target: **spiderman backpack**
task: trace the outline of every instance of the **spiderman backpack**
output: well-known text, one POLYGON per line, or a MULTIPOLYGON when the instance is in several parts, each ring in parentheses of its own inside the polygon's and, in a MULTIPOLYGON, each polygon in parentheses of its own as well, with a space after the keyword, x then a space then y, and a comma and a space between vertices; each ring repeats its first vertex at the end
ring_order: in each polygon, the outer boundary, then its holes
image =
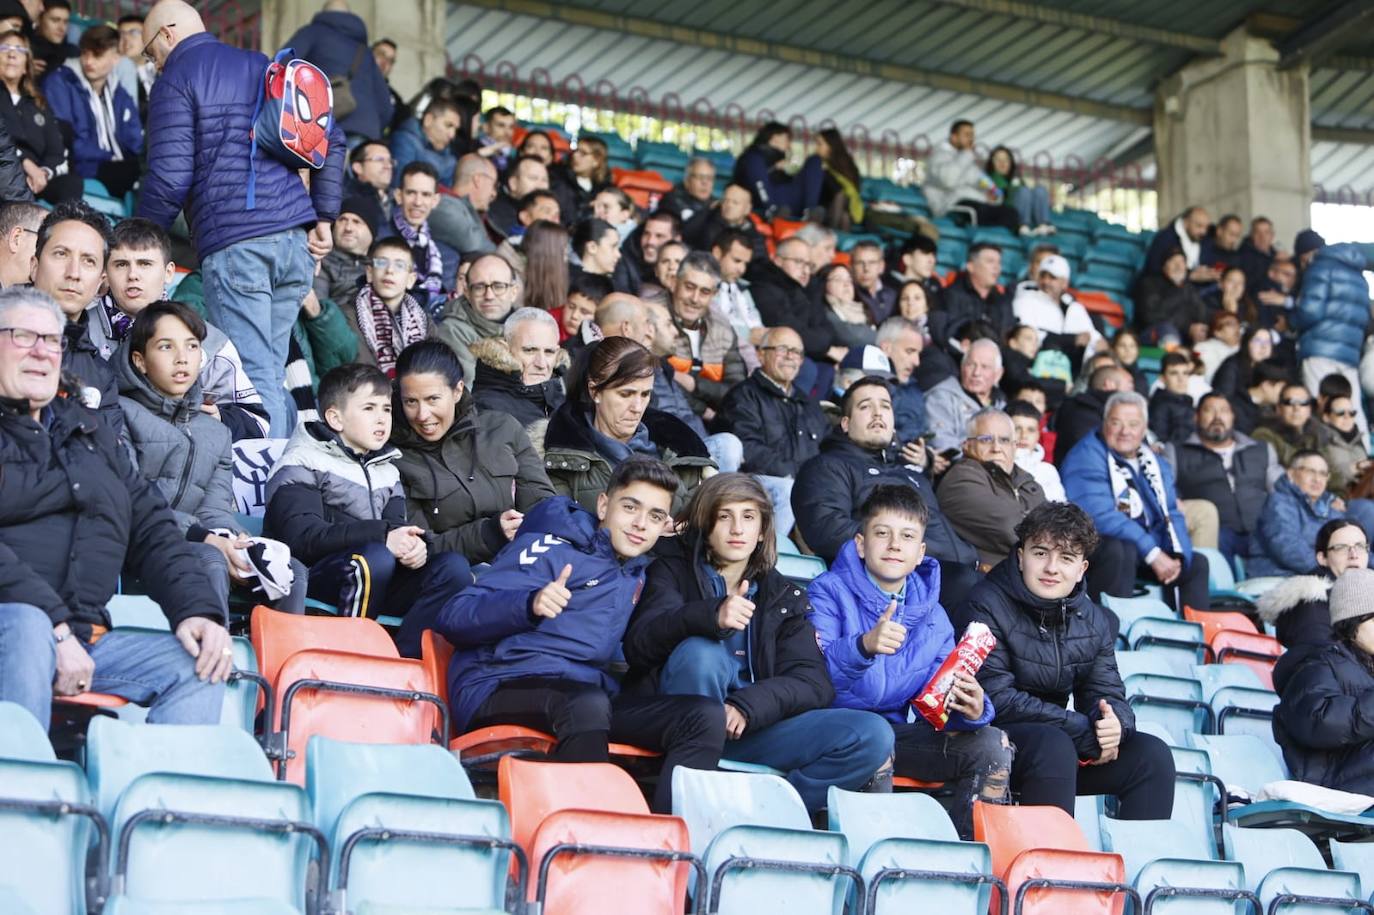
POLYGON ((246 208, 255 210, 257 150, 261 149, 291 169, 323 167, 328 153, 329 137, 334 122, 332 89, 328 78, 319 68, 307 61, 295 58, 293 48, 281 49, 267 66, 254 111, 250 150, 250 174, 246 208))

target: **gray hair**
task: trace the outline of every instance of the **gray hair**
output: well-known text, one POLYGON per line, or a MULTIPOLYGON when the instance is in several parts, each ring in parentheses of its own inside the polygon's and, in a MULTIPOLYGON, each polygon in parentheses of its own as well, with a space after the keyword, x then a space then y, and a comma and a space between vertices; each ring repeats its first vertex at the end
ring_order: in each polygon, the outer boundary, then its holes
POLYGON ((13 286, 0 291, 0 324, 8 324, 10 313, 21 308, 31 308, 50 313, 64 327, 68 319, 57 302, 45 292, 31 286, 13 286))
POLYGON ((838 239, 835 231, 829 228, 812 223, 808 224, 797 230, 791 237, 801 240, 809 246, 813 246, 826 242, 835 243, 838 239))
POLYGON ((996 363, 999 368, 1003 365, 1001 350, 996 341, 984 338, 970 342, 968 350, 964 354, 961 360, 961 366, 969 361, 972 357, 975 349, 981 346, 987 347, 990 346, 996 357, 996 363))
POLYGON ((991 418, 999 418, 1003 420, 1014 429, 1010 416, 1003 410, 991 407, 982 409, 973 415, 967 423, 965 432, 967 439, 975 436, 977 427, 980 421, 991 418))
POLYGON ((518 325, 528 322, 540 323, 546 325, 554 330, 556 335, 560 329, 558 323, 549 312, 539 308, 531 307, 522 307, 510 314, 503 323, 502 334, 507 343, 511 343, 514 338, 518 325))
POLYGON ((694 166, 705 166, 709 168, 713 174, 717 171, 714 161, 709 158, 701 156, 695 156, 690 158, 684 170, 684 174, 691 171, 694 166))
POLYGON ((1103 413, 1104 421, 1116 407, 1124 405, 1134 406, 1140 409, 1142 414, 1148 421, 1148 401, 1144 396, 1133 390, 1113 392, 1105 402, 1103 413))
POLYGON ((721 280, 721 276, 719 264, 715 257, 708 253, 701 251, 691 251, 683 259, 677 272, 677 277, 682 278, 690 269, 706 273, 718 284, 721 280))
POLYGON ((893 342, 908 331, 920 334, 921 330, 915 323, 900 315, 893 315, 885 320, 879 327, 874 341, 879 344, 893 342))

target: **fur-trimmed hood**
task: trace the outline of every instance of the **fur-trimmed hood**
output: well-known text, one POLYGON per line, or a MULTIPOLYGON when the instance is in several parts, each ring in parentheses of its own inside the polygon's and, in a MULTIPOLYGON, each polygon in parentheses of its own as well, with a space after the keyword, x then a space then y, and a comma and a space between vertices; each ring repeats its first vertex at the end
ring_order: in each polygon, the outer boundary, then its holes
MULTIPOLYGON (((518 373, 522 369, 511 352, 508 342, 501 336, 479 339, 468 345, 469 350, 479 363, 501 373, 518 373)), ((567 350, 560 347, 555 363, 555 375, 561 375, 569 368, 571 359, 567 350)))
POLYGON ((1257 611, 1264 621, 1274 623, 1285 613, 1304 603, 1322 601, 1326 601, 1334 579, 1320 575, 1313 574, 1287 578, 1260 596, 1257 602, 1257 611))

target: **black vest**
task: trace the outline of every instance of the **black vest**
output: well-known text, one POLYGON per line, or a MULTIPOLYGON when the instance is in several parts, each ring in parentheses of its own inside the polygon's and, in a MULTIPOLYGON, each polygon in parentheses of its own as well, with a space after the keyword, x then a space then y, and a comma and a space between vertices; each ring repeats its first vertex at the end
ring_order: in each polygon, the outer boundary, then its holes
POLYGON ((1217 507, 1221 526, 1242 533, 1252 532, 1256 529, 1260 511, 1267 497, 1266 478, 1269 460, 1268 445, 1259 441, 1236 447, 1232 462, 1232 475, 1236 481, 1233 491, 1220 456, 1197 442, 1193 441, 1175 446, 1175 475, 1179 499, 1206 499, 1217 507))

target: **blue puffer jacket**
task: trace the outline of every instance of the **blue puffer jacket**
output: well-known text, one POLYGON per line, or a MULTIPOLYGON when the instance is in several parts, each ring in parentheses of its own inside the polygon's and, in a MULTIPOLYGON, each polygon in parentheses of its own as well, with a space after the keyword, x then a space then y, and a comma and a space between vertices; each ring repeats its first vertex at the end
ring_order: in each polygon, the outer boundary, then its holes
POLYGON ((293 48, 298 56, 313 63, 331 77, 347 77, 352 69, 351 90, 358 107, 348 116, 338 122, 347 133, 380 139, 393 114, 393 104, 387 81, 378 68, 368 45, 367 27, 358 15, 344 11, 326 11, 315 14, 310 23, 298 30, 283 46, 293 48))
MULTIPOLYGON (((73 171, 85 178, 95 178, 99 165, 112 159, 112 153, 100 147, 96 121, 91 108, 88 85, 78 73, 79 61, 74 60, 52 72, 44 81, 42 88, 53 116, 71 126, 73 132, 72 151, 73 171)), ((116 85, 114 91, 115 138, 125 158, 136 158, 142 154, 144 138, 136 103, 121 86, 116 85)))
POLYGON ((1353 244, 1332 244, 1320 250, 1303 276, 1301 294, 1297 304, 1295 322, 1299 335, 1299 358, 1326 357, 1351 367, 1359 364, 1365 330, 1370 320, 1370 293, 1361 271, 1369 268, 1364 246, 1353 244))
MULTIPOLYGON (((860 647, 860 641, 892 600, 872 582, 852 540, 845 544, 830 570, 812 581, 807 591, 812 607, 811 617, 836 694, 834 706, 874 711, 895 723, 906 723, 909 703, 929 681, 954 647, 954 632, 944 609, 939 605, 940 571, 938 560, 928 557, 907 577, 905 601, 892 618, 907 628, 907 639, 894 655, 867 656, 860 647)), ((946 730, 973 730, 993 721, 993 703, 985 697, 983 715, 973 722, 957 712, 951 714, 946 730)))
POLYGON ((1325 491, 1314 503, 1285 475, 1279 478, 1260 512, 1257 528, 1252 535, 1249 556, 1246 561, 1246 573, 1252 577, 1302 574, 1312 567, 1317 532, 1327 521, 1343 517, 1344 513, 1333 508, 1334 494, 1325 491))
POLYGON ((418 160, 429 163, 438 173, 440 185, 447 187, 453 184, 458 159, 447 149, 435 150, 424 135, 419 120, 412 118, 404 122, 391 136, 391 149, 394 161, 393 185, 399 187, 402 172, 409 163, 418 160))
POLYGON ((200 259, 240 241, 334 220, 339 211, 345 147, 343 134, 336 123, 329 137, 329 151, 325 167, 312 173, 309 192, 297 173, 261 150, 256 153, 257 209, 247 210, 252 117, 268 61, 263 54, 229 47, 205 32, 187 37, 174 48, 150 94, 147 119, 148 159, 137 213, 169 229, 184 206, 200 259))
POLYGON ((642 585, 649 555, 621 562, 612 549, 608 532, 600 530, 595 516, 567 497, 551 497, 529 510, 515 538, 494 558, 490 570, 475 584, 448 601, 437 616, 434 628, 458 648, 447 674, 454 725, 461 730, 502 681, 525 677, 555 677, 596 684, 613 695, 618 686, 604 671, 615 656, 642 585), (567 585, 573 596, 568 606, 554 619, 532 617, 531 602, 540 589, 557 579, 566 563, 574 568, 567 585))

